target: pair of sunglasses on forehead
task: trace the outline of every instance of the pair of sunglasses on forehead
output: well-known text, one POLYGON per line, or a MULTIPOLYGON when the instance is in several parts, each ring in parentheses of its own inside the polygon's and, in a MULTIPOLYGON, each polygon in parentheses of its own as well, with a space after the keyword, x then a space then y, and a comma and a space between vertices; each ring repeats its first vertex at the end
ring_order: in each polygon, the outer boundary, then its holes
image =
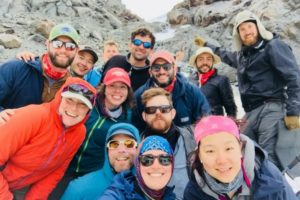
MULTIPOLYGON (((141 155, 138 157, 139 161, 143 166, 148 167, 152 165, 153 165, 155 159, 158 159, 159 163, 164 166, 167 166, 171 164, 173 160, 173 158, 171 155, 163 154, 159 155, 145 154, 146 155, 141 155)), ((107 144, 107 148, 111 150, 117 149, 121 144, 128 148, 128 149, 137 148, 137 143, 135 140, 131 139, 126 139, 124 140, 110 140, 107 144)))

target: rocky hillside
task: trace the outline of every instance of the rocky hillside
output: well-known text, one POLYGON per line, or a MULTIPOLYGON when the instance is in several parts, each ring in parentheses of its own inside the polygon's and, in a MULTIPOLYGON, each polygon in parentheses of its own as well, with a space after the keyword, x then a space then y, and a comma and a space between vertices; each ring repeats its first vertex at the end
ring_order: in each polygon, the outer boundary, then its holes
MULTIPOLYGON (((120 0, 1 0, 0 5, 0 63, 10 58, 14 57, 16 53, 26 50, 39 54, 45 50, 44 43, 52 26, 57 23, 66 22, 71 24, 80 32, 82 44, 87 44, 92 46, 100 52, 104 40, 113 39, 121 44, 121 53, 126 53, 128 43, 131 32, 138 27, 145 26, 149 28, 155 33, 166 32, 171 29, 175 33, 174 37, 166 39, 157 43, 156 48, 163 48, 174 52, 178 49, 186 49, 185 61, 187 61, 196 48, 192 41, 196 35, 201 35, 209 41, 230 48, 232 44, 231 38, 234 16, 240 11, 244 9, 248 9, 255 12, 262 20, 268 29, 279 34, 293 49, 296 55, 300 55, 300 0, 226 0, 222 1, 218 0, 187 0, 175 6, 167 15, 167 22, 159 22, 147 23, 139 17, 127 10, 120 0)), ((300 57, 298 56, 298 63, 300 63, 300 57)), ((154 10, 156 5, 152 5, 154 10)))

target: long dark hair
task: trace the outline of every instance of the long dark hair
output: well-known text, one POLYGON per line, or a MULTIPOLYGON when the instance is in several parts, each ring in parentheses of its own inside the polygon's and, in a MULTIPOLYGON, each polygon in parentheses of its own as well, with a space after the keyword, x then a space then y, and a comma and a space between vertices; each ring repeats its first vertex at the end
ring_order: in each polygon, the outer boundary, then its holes
POLYGON ((204 173, 204 169, 203 165, 200 160, 199 155, 199 151, 200 143, 199 141, 197 149, 192 152, 188 155, 188 165, 190 178, 194 180, 195 181, 194 171, 196 170, 202 178, 204 181, 205 179, 204 173))

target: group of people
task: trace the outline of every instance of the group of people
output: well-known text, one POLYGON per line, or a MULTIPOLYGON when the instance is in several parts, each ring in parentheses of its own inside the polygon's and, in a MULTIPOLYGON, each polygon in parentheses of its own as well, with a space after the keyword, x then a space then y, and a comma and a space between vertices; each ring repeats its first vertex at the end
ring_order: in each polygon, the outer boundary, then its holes
POLYGON ((195 67, 196 73, 187 78, 178 71, 176 60, 173 54, 165 50, 154 51, 155 38, 152 32, 145 28, 140 28, 132 32, 129 47, 129 55, 119 55, 118 46, 114 41, 105 42, 102 54, 104 64, 101 69, 93 66, 99 59, 98 55, 91 47, 79 44, 79 35, 73 27, 67 24, 60 24, 53 27, 46 43, 48 51, 39 57, 29 52, 19 54, 16 59, 3 63, 0 68, 0 200, 41 199, 157 199, 255 199, 259 200, 288 199, 298 199, 278 168, 282 167, 275 154, 275 145, 278 132, 276 126, 282 119, 289 130, 300 128, 299 116, 300 112, 300 72, 291 49, 275 35, 268 31, 254 14, 248 11, 243 11, 236 16, 233 35, 237 50, 230 52, 207 43, 201 36, 194 41, 199 47, 190 60, 190 64, 195 67), (222 61, 237 69, 237 73, 242 102, 245 112, 246 127, 241 134, 237 122, 237 110, 229 80, 226 76, 218 75, 215 65, 222 61))

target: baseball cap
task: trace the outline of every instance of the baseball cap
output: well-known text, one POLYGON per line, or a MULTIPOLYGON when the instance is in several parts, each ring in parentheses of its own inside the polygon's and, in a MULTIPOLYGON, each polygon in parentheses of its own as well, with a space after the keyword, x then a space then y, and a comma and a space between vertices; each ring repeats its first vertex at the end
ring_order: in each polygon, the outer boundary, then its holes
POLYGON ((134 126, 128 123, 117 123, 113 125, 109 128, 107 135, 108 135, 107 141, 111 138, 116 135, 121 134, 127 135, 135 139, 138 143, 140 142, 140 138, 138 129, 134 126))
POLYGON ((66 36, 73 40, 73 41, 78 47, 79 43, 79 36, 77 32, 71 25, 67 24, 59 24, 55 26, 54 26, 51 31, 48 39, 51 41, 60 36, 66 36))
POLYGON ((152 66, 155 61, 159 58, 161 58, 167 61, 167 62, 173 64, 171 63, 175 63, 174 55, 173 55, 169 52, 164 50, 160 50, 158 51, 157 51, 150 56, 150 66, 152 66))
POLYGON ((115 82, 119 81, 124 83, 129 87, 131 87, 131 84, 130 79, 128 73, 123 69, 118 67, 114 67, 110 69, 109 69, 105 75, 104 78, 103 83, 106 85, 108 85, 114 82, 115 82))
POLYGON ((217 64, 221 62, 221 60, 219 56, 213 53, 212 49, 208 47, 202 47, 198 49, 195 54, 191 57, 190 61, 190 65, 197 67, 196 66, 196 60, 198 56, 204 53, 206 53, 210 54, 213 58, 213 64, 217 64))
POLYGON ((93 56, 94 60, 94 64, 95 63, 98 61, 98 57, 96 53, 91 47, 84 45, 80 45, 79 51, 83 51, 82 52, 84 51, 89 53, 93 56))
POLYGON ((96 95, 86 87, 84 85, 80 84, 70 84, 64 88, 61 94, 62 97, 70 98, 74 98, 79 100, 83 102, 89 109, 93 109, 92 108, 95 102, 96 95))
POLYGON ((211 115, 201 119, 196 125, 194 133, 194 138, 195 136, 196 143, 199 143, 204 137, 215 134, 221 132, 226 132, 233 135, 234 136, 239 140, 240 139, 240 135, 239 130, 236 124, 233 120, 228 117, 222 116, 211 115))

